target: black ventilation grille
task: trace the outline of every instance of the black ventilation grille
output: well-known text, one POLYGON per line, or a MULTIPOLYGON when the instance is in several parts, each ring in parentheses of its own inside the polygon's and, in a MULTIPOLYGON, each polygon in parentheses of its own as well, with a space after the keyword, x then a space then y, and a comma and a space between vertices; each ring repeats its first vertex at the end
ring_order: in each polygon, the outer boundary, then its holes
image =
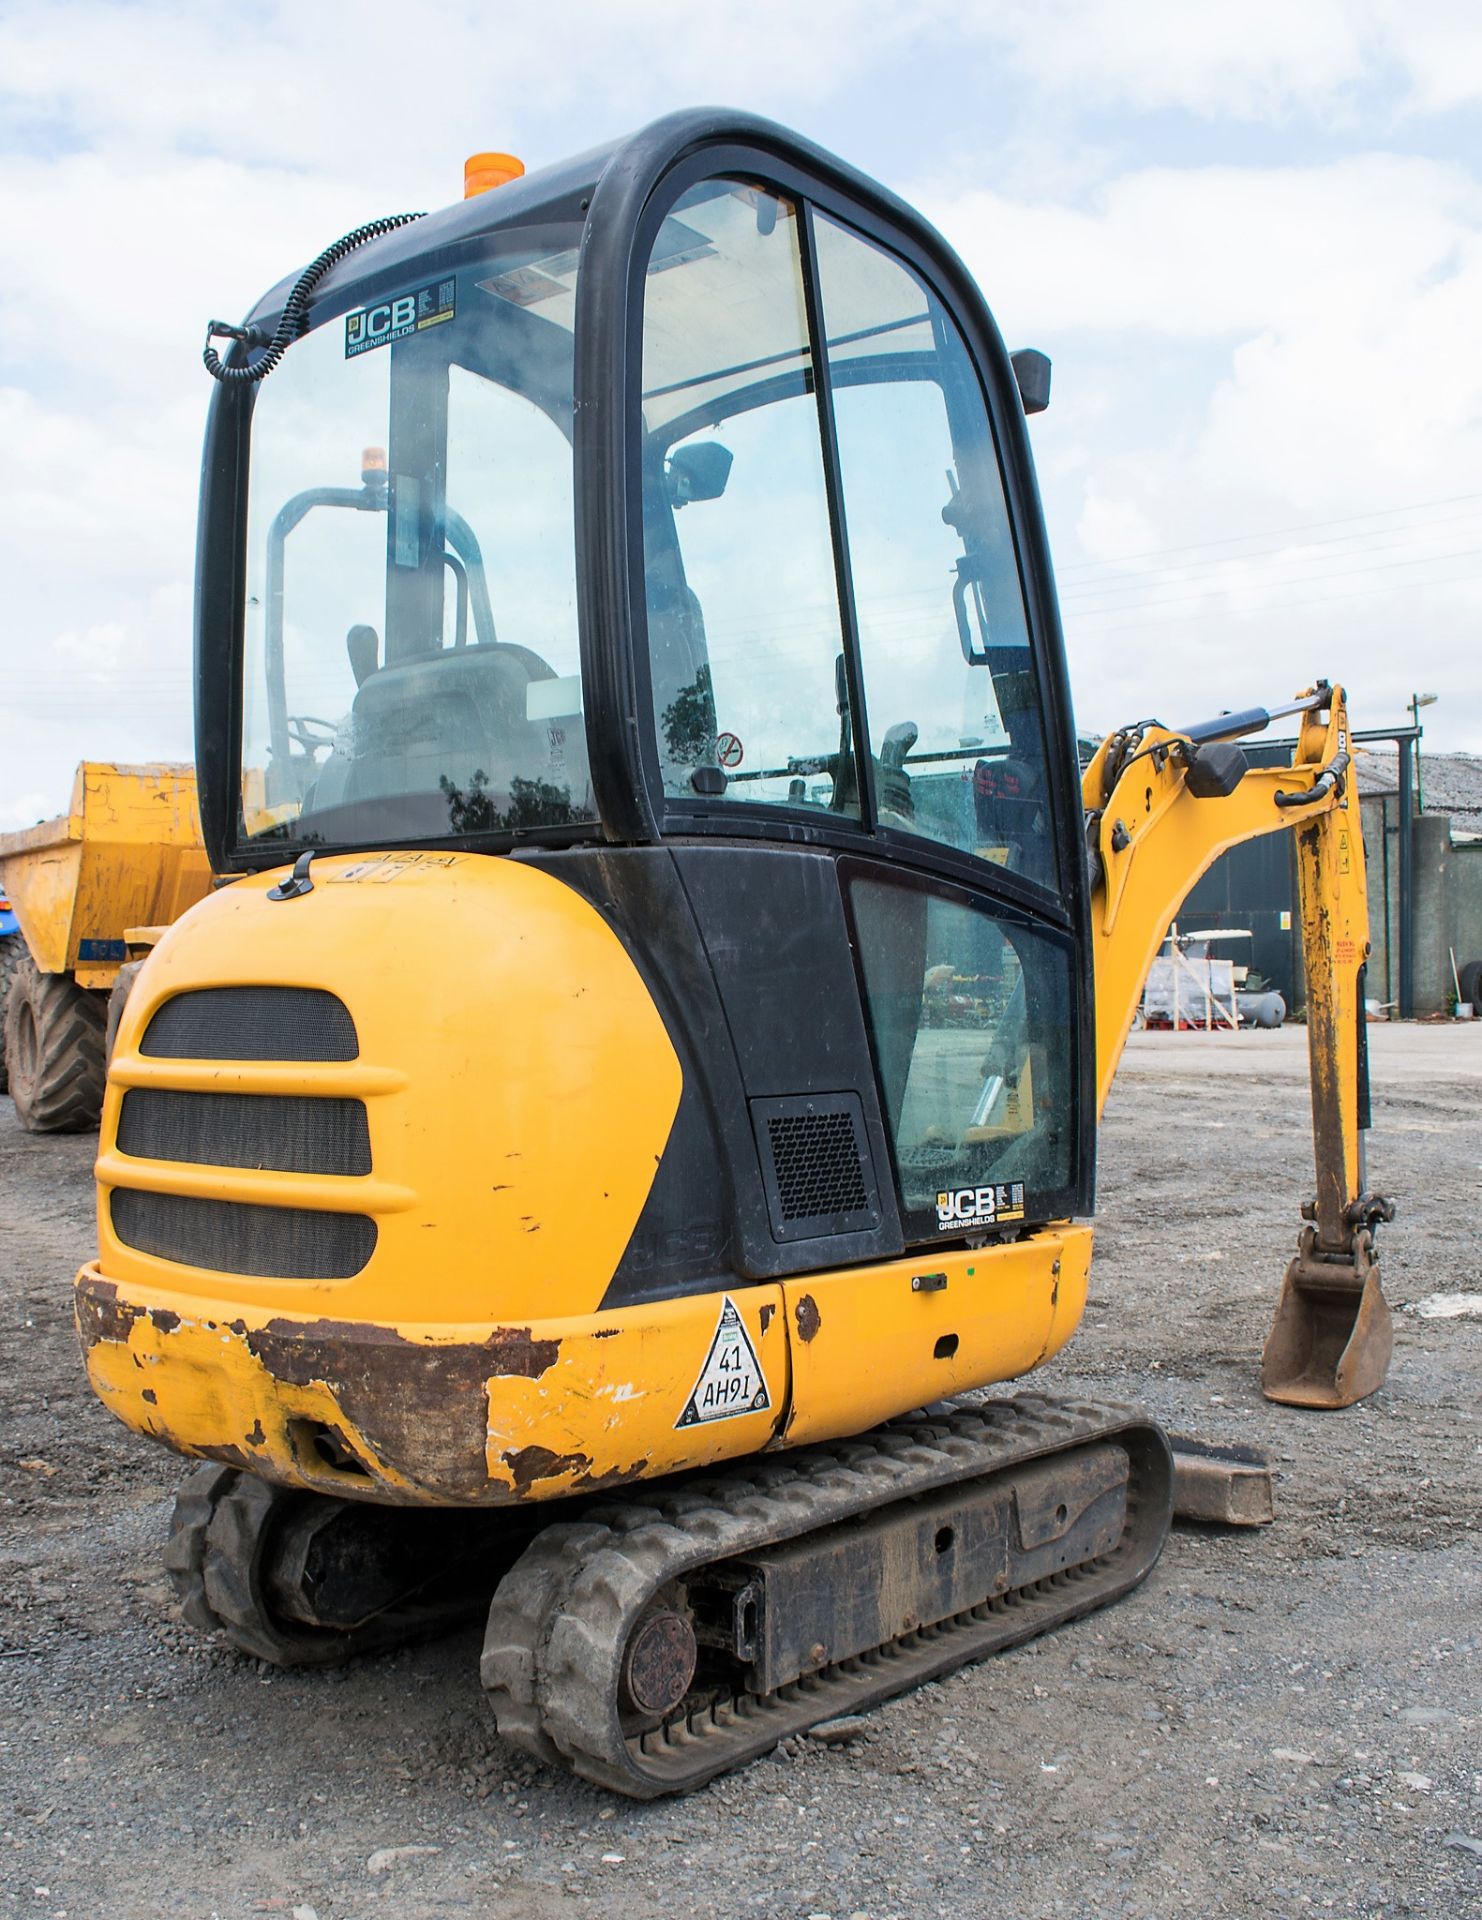
POLYGON ((343 1062, 358 1058, 358 1040, 351 1015, 341 1001, 328 991, 291 987, 257 986, 206 988, 183 993, 164 1002, 152 1018, 140 1044, 141 1054, 159 1058, 246 1061, 343 1062))
POLYGON ((773 1116, 768 1121, 768 1133, 782 1217, 787 1222, 857 1212, 867 1205, 868 1197, 859 1163, 853 1126, 849 1114, 840 1112, 813 1115, 773 1116))
POLYGON ((751 1102, 774 1238, 781 1240, 813 1238, 871 1230, 879 1224, 879 1208, 859 1098, 851 1093, 820 1096, 756 1100, 751 1102))
POLYGON ((348 1279, 363 1269, 375 1249, 377 1226, 369 1217, 291 1208, 264 1206, 116 1188, 110 1202, 113 1227, 122 1242, 146 1254, 214 1272, 270 1278, 348 1279))
POLYGON ((368 1175, 372 1167, 366 1109, 361 1101, 343 1098, 259 1095, 134 1088, 124 1094, 116 1140, 121 1152, 137 1158, 282 1171, 355 1176, 368 1175))

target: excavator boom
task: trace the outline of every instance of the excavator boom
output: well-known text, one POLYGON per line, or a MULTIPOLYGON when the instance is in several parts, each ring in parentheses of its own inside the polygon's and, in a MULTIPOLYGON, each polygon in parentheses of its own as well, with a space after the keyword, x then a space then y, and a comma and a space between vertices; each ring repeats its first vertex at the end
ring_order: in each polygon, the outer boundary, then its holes
POLYGON ((1369 946, 1364 854, 1353 787, 1345 690, 1320 682, 1283 711, 1302 715, 1291 766, 1250 768, 1235 739, 1265 726, 1273 715, 1258 708, 1180 731, 1149 723, 1110 735, 1084 773, 1083 794, 1093 866, 1092 919, 1096 1012, 1098 1112, 1104 1105, 1154 953, 1192 886, 1220 854, 1241 841, 1274 832, 1294 831, 1307 1010, 1316 1187, 1263 1355, 1262 1390, 1273 1400, 1316 1408, 1344 1407, 1378 1389, 1387 1374, 1393 1331, 1372 1247, 1376 1226, 1394 1215, 1391 1203, 1367 1191, 1364 1144, 1369 1112, 1363 977, 1369 946))

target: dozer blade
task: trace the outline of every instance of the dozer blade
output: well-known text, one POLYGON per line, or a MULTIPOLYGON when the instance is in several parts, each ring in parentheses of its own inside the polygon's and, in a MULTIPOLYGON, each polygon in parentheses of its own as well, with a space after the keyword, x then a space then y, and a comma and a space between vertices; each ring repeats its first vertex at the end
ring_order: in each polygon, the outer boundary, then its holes
POLYGON ((1287 1270, 1278 1308, 1263 1352, 1262 1389, 1268 1399, 1290 1405, 1327 1410, 1346 1408, 1376 1391, 1386 1378, 1393 1348, 1393 1326, 1366 1231, 1356 1236, 1353 1258, 1322 1258, 1310 1231, 1304 1234, 1299 1252, 1287 1270))

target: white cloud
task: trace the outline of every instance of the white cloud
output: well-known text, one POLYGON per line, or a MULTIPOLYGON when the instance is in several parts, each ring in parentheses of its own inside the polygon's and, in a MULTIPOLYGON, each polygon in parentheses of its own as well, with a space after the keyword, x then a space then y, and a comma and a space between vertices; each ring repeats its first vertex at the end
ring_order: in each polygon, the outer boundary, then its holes
POLYGON ((989 13, 993 30, 1022 71, 1048 95, 1070 96, 1083 104, 1183 110, 1202 116, 1281 121, 1301 110, 1349 120, 1369 106, 1366 95, 1381 90, 1397 112, 1431 112, 1455 108, 1482 98, 1482 20, 1470 0, 1243 0, 1237 6, 1189 4, 1189 0, 998 0, 989 13))
POLYGON ((247 163, 356 180, 365 189, 441 177, 474 147, 517 143, 554 121, 581 128, 573 151, 623 131, 640 118, 711 97, 794 104, 831 95, 958 11, 948 0, 818 0, 800 9, 787 0, 753 0, 743 14, 681 0, 566 0, 557 23, 541 7, 491 7, 468 0, 427 0, 412 13, 401 0, 364 0, 351 11, 331 0, 265 0, 246 22, 208 21, 176 0, 24 0, 8 8, 2 94, 37 128, 63 121, 93 143, 214 152, 247 163))
POLYGON ((1057 553, 1078 710, 1089 724, 1110 725, 1134 711, 1183 713, 1278 699, 1318 672, 1345 676, 1366 723, 1398 721, 1417 672, 1448 689, 1429 732, 1458 746, 1482 739, 1482 687, 1473 667, 1482 582, 1482 500, 1460 498, 1482 490, 1482 365, 1471 344, 1482 303, 1482 190, 1458 167, 1377 153, 1317 167, 1149 169, 1117 179, 1078 205, 1013 205, 986 191, 934 197, 931 213, 964 253, 1013 341, 1054 346, 1059 386, 1050 414, 1034 428, 1057 553))
MULTIPOLYGON (((1057 353, 1055 406, 1033 429, 1059 558, 1080 710, 1105 721, 1171 687, 1181 709, 1276 691, 1307 668, 1349 668, 1393 718, 1409 672, 1471 688, 1478 585, 1381 591, 1466 571, 1466 560, 1382 571, 1390 559, 1467 545, 1466 527, 1435 513, 1404 539, 1376 514, 1371 542, 1319 532, 1224 554, 1124 561, 1115 558, 1467 492, 1481 468, 1479 182, 1458 165, 1377 152, 1308 167, 1128 165, 1140 126, 1105 110, 1166 110, 1294 126, 1301 117, 1396 126, 1482 98, 1482 14, 1448 0, 1248 0, 1238 11, 1165 0, 815 0, 758 0, 742 13, 673 0, 571 0, 558 14, 450 0, 266 3, 245 24, 205 18, 175 0, 10 0, 0 19, 0 445, 0 570, 7 584, 0 675, 8 722, 0 816, 60 806, 80 755, 177 755, 189 747, 189 623, 200 438, 210 389, 198 361, 206 318, 241 314, 268 285, 369 216, 454 198, 465 151, 507 144, 535 163, 597 143, 679 103, 719 95, 829 135, 889 178, 888 153, 956 146, 956 171, 915 196, 965 251, 1015 345, 1035 338, 1057 353), (999 144, 1037 158, 1003 191, 999 144)), ((1482 746, 1482 714, 1450 691, 1432 722, 1482 746)))

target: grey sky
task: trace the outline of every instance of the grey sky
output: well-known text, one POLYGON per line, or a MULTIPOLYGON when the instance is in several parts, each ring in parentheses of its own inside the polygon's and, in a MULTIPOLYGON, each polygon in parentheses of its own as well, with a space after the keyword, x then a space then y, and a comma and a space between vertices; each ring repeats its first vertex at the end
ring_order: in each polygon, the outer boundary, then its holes
POLYGON ((922 206, 967 258, 1011 345, 1042 345, 1055 359, 1054 404, 1032 427, 1061 589, 1079 721, 1094 730, 1155 712, 1169 720, 1285 697, 1319 673, 1347 679, 1357 725, 1397 721, 1414 689, 1442 694, 1426 715, 1428 743, 1482 751, 1482 356, 1482 11, 1450 0, 1247 0, 1237 11, 1172 0, 1007 0, 985 7, 938 0, 750 0, 745 8, 644 0, 522 8, 448 4, 262 5, 241 16, 175 3, 9 2, 0 19, 0 828, 60 809, 79 757, 189 757, 193 510, 208 382, 198 360, 206 318, 241 313, 264 288, 368 217, 455 199, 468 150, 508 146, 536 167, 684 104, 719 100, 791 123, 922 206))

